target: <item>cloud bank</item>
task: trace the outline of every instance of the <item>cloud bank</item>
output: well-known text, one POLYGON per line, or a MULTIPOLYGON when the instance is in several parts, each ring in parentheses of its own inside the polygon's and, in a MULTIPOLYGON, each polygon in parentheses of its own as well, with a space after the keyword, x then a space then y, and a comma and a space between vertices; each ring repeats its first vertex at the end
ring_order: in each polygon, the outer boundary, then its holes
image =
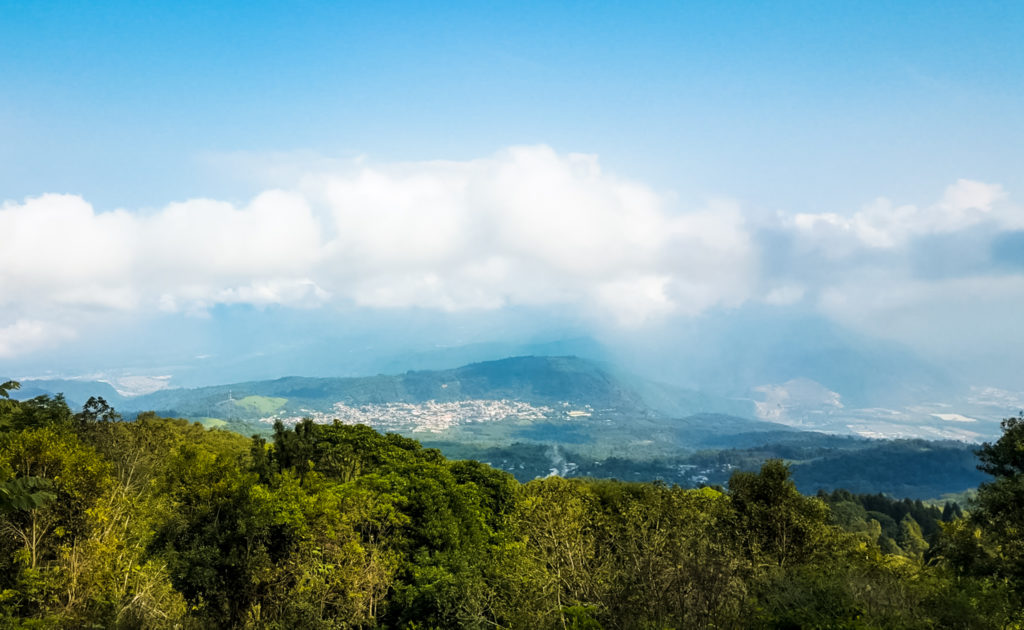
POLYGON ((994 266, 987 250, 995 240, 1024 229, 1024 215, 999 185, 963 180, 953 183, 934 203, 917 206, 878 199, 850 213, 788 214, 752 221, 735 201, 714 200, 699 208, 679 208, 671 196, 602 169, 596 156, 558 153, 546 146, 512 147, 487 158, 461 162, 440 161, 398 164, 336 163, 304 173, 290 185, 262 192, 245 205, 196 198, 157 209, 98 211, 78 195, 49 194, 0 205, 0 358, 15 357, 72 338, 80 328, 113 312, 144 315, 163 311, 201 317, 220 304, 311 308, 337 306, 396 309, 417 308, 451 312, 520 306, 571 309, 606 326, 636 328, 656 319, 693 316, 754 301, 771 305, 809 304, 836 318, 866 322, 956 302, 966 286, 979 309, 990 299, 1024 306, 1024 269, 994 266), (944 277, 926 275, 928 239, 945 239, 944 277), (948 259, 974 255, 974 265, 949 265, 948 259))

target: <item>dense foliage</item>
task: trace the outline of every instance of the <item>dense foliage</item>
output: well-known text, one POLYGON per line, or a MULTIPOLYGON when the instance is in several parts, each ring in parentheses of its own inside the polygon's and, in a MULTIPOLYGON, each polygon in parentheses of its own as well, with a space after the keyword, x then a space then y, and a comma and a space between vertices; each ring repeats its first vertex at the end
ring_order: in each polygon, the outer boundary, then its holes
POLYGON ((519 483, 511 475, 476 461, 452 461, 410 439, 360 426, 301 423, 292 429, 277 424, 272 437, 253 439, 147 413, 127 423, 101 400, 92 400, 75 415, 58 396, 12 402, 9 383, 0 386, 0 626, 28 628, 775 628, 970 628, 1021 627, 1022 595, 1022 419, 1007 421, 1004 439, 983 448, 981 458, 996 481, 981 487, 978 506, 969 516, 912 502, 838 492, 809 498, 797 491, 783 462, 771 460, 757 472, 734 472, 726 490, 554 477, 519 483))

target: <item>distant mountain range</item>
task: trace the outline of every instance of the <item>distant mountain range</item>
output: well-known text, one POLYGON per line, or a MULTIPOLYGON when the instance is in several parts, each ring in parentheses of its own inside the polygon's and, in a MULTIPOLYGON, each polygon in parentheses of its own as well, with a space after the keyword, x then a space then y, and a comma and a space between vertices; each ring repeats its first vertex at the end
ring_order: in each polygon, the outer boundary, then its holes
MULTIPOLYGON (((408 371, 402 374, 336 378, 292 377, 189 389, 167 389, 136 397, 122 396, 109 383, 68 380, 27 380, 16 394, 19 399, 62 392, 74 408, 92 396, 102 396, 127 418, 145 410, 250 434, 269 432, 275 420, 288 424, 308 416, 319 422, 357 422, 410 435, 453 456, 475 458, 509 470, 524 480, 546 474, 609 476, 640 480, 656 478, 686 485, 726 482, 732 469, 753 467, 769 456, 794 461, 794 474, 802 489, 846 487, 860 491, 889 491, 926 498, 975 486, 981 481, 970 446, 947 442, 893 442, 819 433, 809 421, 800 426, 757 419, 763 403, 679 388, 647 380, 606 363, 570 356, 523 356, 468 364, 454 369, 408 371)), ((803 383, 792 391, 817 390, 803 383)))
POLYGON ((215 426, 234 426, 248 430, 268 429, 274 420, 292 421, 307 415, 325 421, 333 417, 358 414, 383 428, 456 435, 498 441, 498 425, 515 427, 513 437, 586 432, 588 442, 616 444, 625 434, 631 442, 663 438, 665 430, 673 434, 669 442, 678 446, 678 434, 729 434, 792 430, 783 425, 751 419, 755 407, 750 400, 732 399, 651 382, 599 362, 568 356, 525 356, 469 364, 455 369, 408 371, 403 374, 337 378, 292 377, 189 389, 167 389, 136 397, 122 396, 108 383, 61 380, 25 382, 17 395, 22 399, 45 393, 63 393, 73 407, 78 407, 90 396, 101 396, 127 417, 148 409, 164 415, 189 418, 215 426), (502 408, 484 406, 476 412, 465 404, 490 401, 511 401, 527 405, 534 417, 523 419, 513 410, 501 418, 502 408), (458 415, 442 430, 429 423, 438 414, 458 415), (693 418, 710 418, 709 413, 719 417, 702 433, 693 418))
MULTIPOLYGON (((866 341, 814 318, 803 322, 806 342, 793 345, 795 320, 784 319, 757 330, 736 322, 701 328, 707 339, 686 341, 687 331, 679 333, 692 355, 684 360, 676 350, 652 361, 648 375, 661 364, 665 381, 697 383, 691 387, 680 387, 642 377, 606 358, 611 353, 587 337, 536 346, 536 351, 578 350, 590 357, 535 355, 474 362, 456 368, 411 370, 396 374, 359 377, 290 377, 187 389, 166 389, 140 396, 125 396, 108 383, 73 380, 25 380, 20 397, 63 392, 72 406, 79 406, 90 396, 99 395, 126 414, 148 410, 200 420, 212 425, 235 424, 254 431, 278 418, 335 414, 335 406, 443 403, 472 400, 510 400, 537 405, 585 404, 622 423, 627 419, 680 418, 703 413, 718 413, 804 429, 878 437, 980 440, 998 436, 998 420, 1016 410, 1006 402, 1014 396, 1000 390, 969 391, 952 385, 948 376, 895 347, 866 341)), ((507 349, 491 343, 437 350, 408 358, 411 365, 444 365, 462 357, 485 356, 507 349)), ((390 428, 409 429, 391 422, 390 428)))
MULTIPOLYGON (((80 405, 90 396, 100 396, 127 413, 148 410, 176 411, 184 417, 197 416, 229 400, 250 396, 283 397, 289 401, 284 408, 298 412, 303 409, 327 411, 337 402, 355 405, 394 403, 422 403, 433 400, 442 402, 475 399, 508 399, 539 404, 571 402, 645 415, 655 412, 668 415, 714 411, 753 412, 752 403, 710 396, 622 375, 606 365, 577 357, 525 356, 475 363, 453 369, 408 371, 402 374, 336 378, 290 377, 187 389, 183 388, 167 389, 140 396, 124 396, 107 382, 70 380, 25 380, 17 396, 22 399, 46 393, 63 393, 73 407, 80 405)), ((241 408, 232 413, 239 419, 253 419, 241 408)))

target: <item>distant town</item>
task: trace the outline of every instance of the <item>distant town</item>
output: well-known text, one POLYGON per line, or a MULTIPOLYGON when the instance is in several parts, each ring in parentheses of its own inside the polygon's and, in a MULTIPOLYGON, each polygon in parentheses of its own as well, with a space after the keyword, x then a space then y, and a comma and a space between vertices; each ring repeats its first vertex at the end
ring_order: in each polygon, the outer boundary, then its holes
POLYGON ((383 430, 439 433, 462 424, 500 421, 509 419, 528 420, 541 420, 559 416, 570 418, 589 417, 593 411, 588 405, 578 409, 570 407, 569 403, 563 403, 558 411, 548 406, 537 406, 514 400, 487 400, 477 399, 451 402, 429 401, 417 404, 397 402, 351 406, 341 402, 334 403, 330 412, 301 409, 301 415, 288 416, 281 414, 260 418, 259 422, 270 423, 280 421, 286 425, 292 425, 307 417, 318 423, 330 423, 336 420, 343 424, 364 424, 383 430))

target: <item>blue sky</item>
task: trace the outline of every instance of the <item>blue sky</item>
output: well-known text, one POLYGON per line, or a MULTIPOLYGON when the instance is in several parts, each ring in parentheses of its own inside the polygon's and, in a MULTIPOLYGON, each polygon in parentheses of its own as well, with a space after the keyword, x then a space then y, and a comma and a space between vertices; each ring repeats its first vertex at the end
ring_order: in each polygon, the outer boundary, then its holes
POLYGON ((451 344, 539 334, 593 334, 607 338, 756 305, 789 308, 903 344, 942 361, 967 355, 975 363, 1007 364, 1006 345, 1020 349, 1024 339, 1005 309, 1024 307, 1024 268, 1020 251, 1024 226, 1024 4, 1002 2, 477 3, 191 2, 160 3, 0 2, 0 224, 18 240, 0 251, 0 368, 15 374, 97 362, 97 370, 129 362, 170 362, 161 331, 178 330, 189 353, 252 354, 275 329, 306 326, 293 337, 307 343, 357 320, 424 321, 423 331, 451 344), (238 320, 251 321, 256 339, 230 335, 238 320))
POLYGON ((307 150, 334 156, 368 155, 381 160, 472 159, 510 145, 544 143, 563 151, 595 152, 610 169, 692 197, 722 193, 772 208, 837 209, 880 195, 909 199, 931 194, 957 178, 988 178, 1010 186, 1019 176, 1024 133, 1018 117, 1023 96, 1024 10, 1016 3, 828 3, 449 3, 116 3, 4 2, 0 24, 0 187, 9 199, 53 191, 82 193, 100 208, 154 206, 192 196, 251 193, 242 182, 225 182, 206 160, 211 154, 307 150))

